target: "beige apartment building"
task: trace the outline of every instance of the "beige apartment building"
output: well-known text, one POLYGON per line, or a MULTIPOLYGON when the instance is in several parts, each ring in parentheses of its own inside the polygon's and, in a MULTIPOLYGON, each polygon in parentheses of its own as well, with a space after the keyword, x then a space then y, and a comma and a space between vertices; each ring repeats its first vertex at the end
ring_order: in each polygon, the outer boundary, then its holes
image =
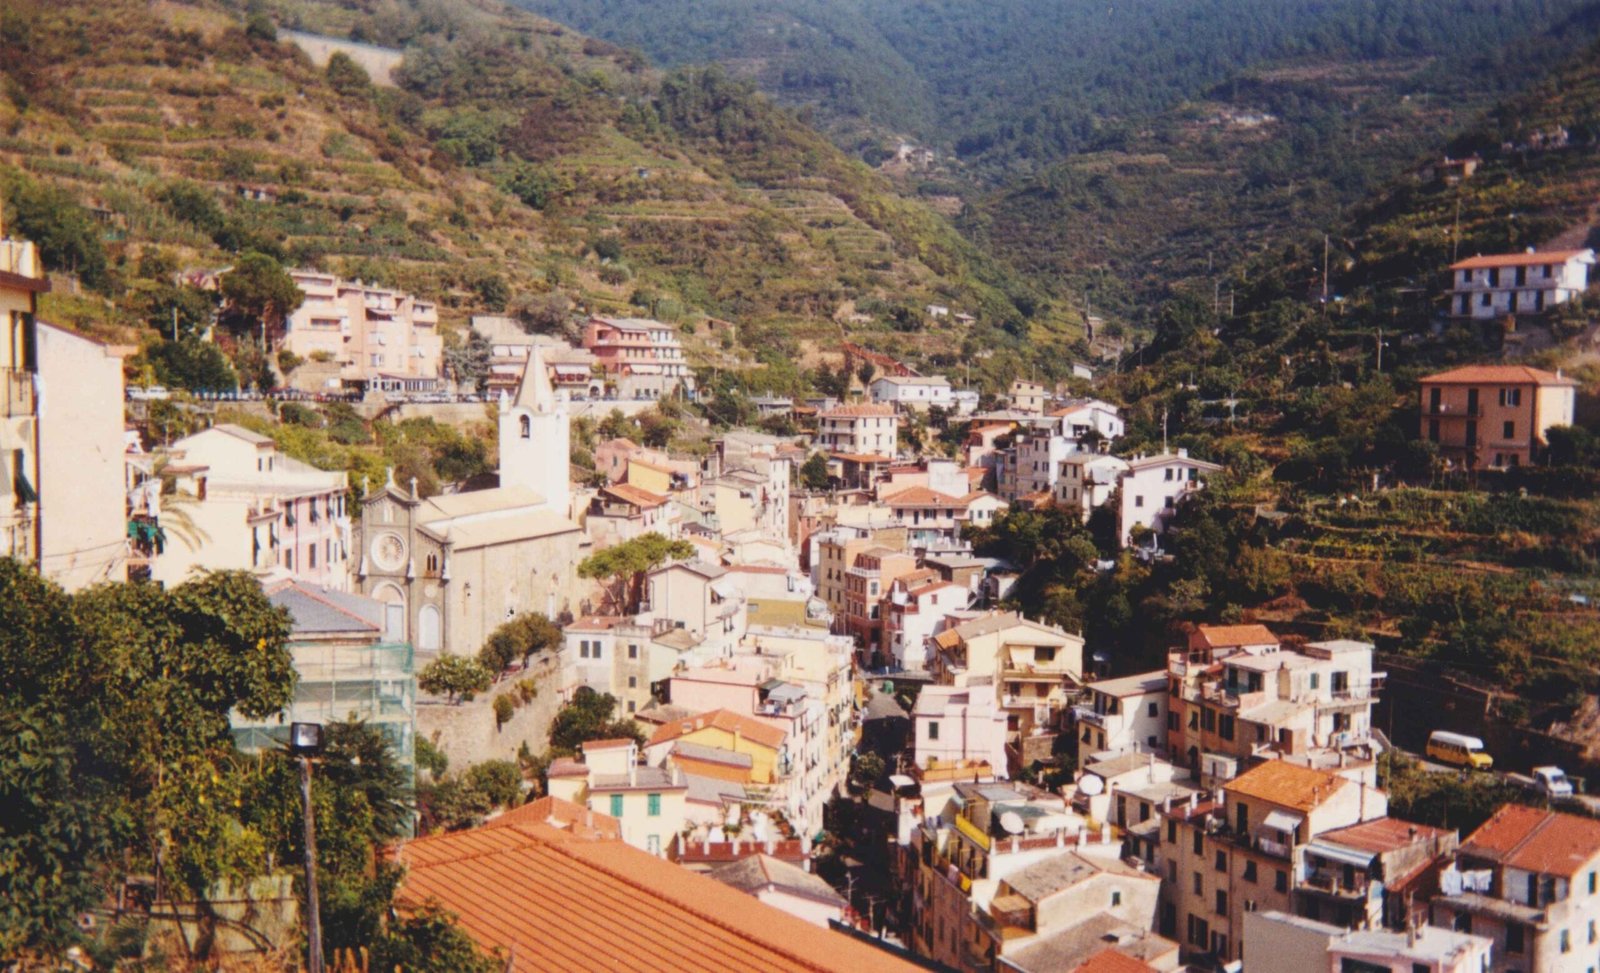
POLYGON ((1156 856, 1164 887, 1158 931, 1183 943, 1187 953, 1225 963, 1241 958, 1243 918, 1247 913, 1270 910, 1292 912, 1303 847, 1323 833, 1387 816, 1387 796, 1381 791, 1330 772, 1303 767, 1280 760, 1269 760, 1222 786, 1220 799, 1195 799, 1162 811, 1162 839, 1156 856))
POLYGON ((358 281, 345 281, 333 274, 297 269, 290 275, 304 295, 302 304, 287 317, 281 346, 313 364, 299 368, 292 377, 298 385, 311 381, 310 391, 327 391, 330 384, 382 391, 431 391, 437 386, 441 373, 443 343, 436 305, 400 291, 358 281), (315 366, 326 363, 338 365, 337 374, 315 366))
POLYGON ((1430 375, 1420 380, 1421 437, 1437 445, 1442 457, 1468 468, 1502 469, 1539 462, 1547 445, 1546 432, 1553 426, 1573 424, 1578 383, 1560 374, 1520 365, 1468 366, 1430 375))
POLYGON ((1071 694, 1082 685, 1083 637, 1028 619, 1016 613, 992 613, 949 628, 934 636, 933 672, 940 683, 972 686, 989 679, 1007 718, 1010 745, 1019 746, 1038 729, 1042 734, 1059 728, 1071 694))
POLYGON ((32 563, 45 575, 72 591, 100 581, 125 580, 128 560, 125 482, 122 359, 134 349, 107 345, 37 319, 37 297, 50 289, 33 242, 0 238, 0 414, 0 555, 32 563))
POLYGON ((817 443, 820 447, 831 452, 856 456, 872 456, 892 458, 899 452, 897 435, 900 419, 894 406, 889 404, 851 404, 838 406, 819 413, 817 443))

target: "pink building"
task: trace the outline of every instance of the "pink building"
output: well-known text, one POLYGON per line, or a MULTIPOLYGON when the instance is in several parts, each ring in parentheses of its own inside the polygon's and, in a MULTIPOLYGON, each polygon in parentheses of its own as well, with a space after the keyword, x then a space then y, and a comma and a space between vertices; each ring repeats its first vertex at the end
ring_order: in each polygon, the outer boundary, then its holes
POLYGON ((288 317, 281 346, 313 364, 296 369, 295 381, 303 386, 308 380, 321 390, 330 383, 386 391, 426 391, 435 388, 441 375, 442 343, 436 305, 392 289, 338 279, 336 275, 298 269, 290 274, 304 295, 303 304, 288 317), (326 364, 337 365, 337 372, 316 366, 326 364))
POLYGON ((607 383, 623 398, 660 398, 681 388, 691 392, 694 387, 694 380, 679 340, 668 325, 654 320, 633 318, 611 318, 596 316, 590 318, 584 329, 583 344, 604 372, 607 383))

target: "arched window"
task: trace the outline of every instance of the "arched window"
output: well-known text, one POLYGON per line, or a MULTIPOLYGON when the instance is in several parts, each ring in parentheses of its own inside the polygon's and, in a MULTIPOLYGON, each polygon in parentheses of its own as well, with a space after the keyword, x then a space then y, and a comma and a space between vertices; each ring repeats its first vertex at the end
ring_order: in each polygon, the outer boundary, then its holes
POLYGON ((529 416, 523 416, 519 418, 520 436, 523 439, 531 439, 531 422, 529 416))
POLYGON ((418 619, 418 638, 416 648, 422 651, 436 651, 440 648, 441 634, 441 617, 437 608, 431 605, 425 605, 420 609, 418 619))

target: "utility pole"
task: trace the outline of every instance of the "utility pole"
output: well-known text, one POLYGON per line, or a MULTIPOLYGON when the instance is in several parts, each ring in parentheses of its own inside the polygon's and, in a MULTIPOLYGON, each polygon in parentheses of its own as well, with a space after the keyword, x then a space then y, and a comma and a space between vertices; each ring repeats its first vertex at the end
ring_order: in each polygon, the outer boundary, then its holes
POLYGON ((175 343, 178 339, 178 310, 175 305, 172 310, 172 336, 175 343))
POLYGON ((1380 325, 1377 331, 1376 366, 1377 373, 1381 375, 1382 371, 1383 345, 1383 330, 1380 325))
POLYGON ((1456 263, 1458 259, 1460 236, 1459 230, 1460 218, 1461 200, 1459 188, 1456 199, 1454 222, 1452 233, 1452 263, 1456 263))
POLYGON ((312 797, 312 780, 311 759, 308 754, 300 757, 304 812, 305 866, 307 887, 306 896, 308 946, 308 973, 324 973, 323 950, 320 929, 320 911, 316 873, 316 853, 314 815, 312 797))
POLYGON ((1329 272, 1330 243, 1328 234, 1324 233, 1324 254, 1322 278, 1322 302, 1325 307, 1329 296, 1329 282, 1328 278, 1329 272))
POLYGON ((1163 455, 1168 454, 1168 411, 1164 406, 1163 411, 1162 424, 1163 455))

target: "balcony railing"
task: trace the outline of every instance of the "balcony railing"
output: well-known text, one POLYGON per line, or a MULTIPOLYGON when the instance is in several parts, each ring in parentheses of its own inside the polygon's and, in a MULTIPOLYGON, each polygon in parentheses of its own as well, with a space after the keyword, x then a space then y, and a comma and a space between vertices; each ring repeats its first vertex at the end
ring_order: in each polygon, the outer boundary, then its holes
POLYGON ((1338 872, 1331 869, 1314 868, 1307 870, 1302 883, 1313 889, 1341 897, 1360 899, 1367 897, 1369 890, 1364 874, 1358 875, 1355 885, 1346 884, 1338 872))
POLYGON ((7 418, 34 414, 35 408, 33 374, 27 370, 6 368, 0 370, 0 415, 7 418))
POLYGON ((1291 857, 1292 848, 1289 844, 1263 837, 1257 837, 1254 844, 1258 850, 1277 857, 1286 859, 1291 857))
POLYGON ((1095 712, 1092 707, 1084 706, 1074 706, 1073 711, 1077 722, 1083 723, 1103 729, 1107 728, 1105 715, 1095 712))

